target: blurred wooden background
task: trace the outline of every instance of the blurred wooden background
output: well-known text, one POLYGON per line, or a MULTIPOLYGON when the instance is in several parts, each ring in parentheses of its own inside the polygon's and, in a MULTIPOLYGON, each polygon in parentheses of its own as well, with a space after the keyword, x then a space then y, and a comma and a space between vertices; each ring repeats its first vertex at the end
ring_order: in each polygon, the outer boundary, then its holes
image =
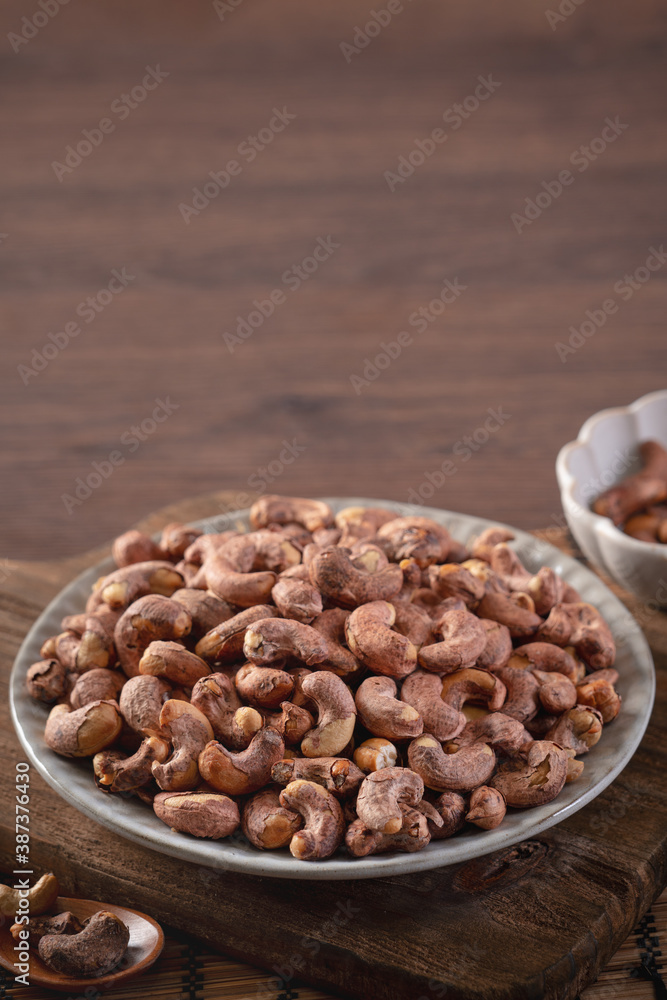
POLYGON ((65 4, 51 16, 36 1, 7 0, 0 11, 1 159, 0 254, 3 424, 0 558, 47 558, 72 554, 103 542, 151 510, 194 493, 256 486, 258 469, 271 468, 271 491, 311 494, 357 494, 405 500, 449 459, 456 469, 434 491, 431 503, 532 527, 552 523, 561 511, 553 468, 558 449, 600 407, 626 403, 665 384, 666 265, 625 301, 612 288, 667 239, 665 91, 666 7, 657 0, 513 0, 405 1, 366 47, 346 57, 341 49, 387 0, 314 5, 303 0, 204 0, 65 4), (243 166, 224 191, 186 225, 178 208, 233 157, 243 166), (575 180, 519 235, 509 218, 568 167, 575 180), (412 331, 413 343, 358 394, 349 379, 402 331, 412 331), (285 298, 247 340, 230 353, 222 337, 277 287, 285 298), (555 346, 611 296, 620 308, 563 363, 555 346), (438 126, 448 137, 393 193, 384 177, 438 126), (467 288, 422 334, 407 317, 437 296, 446 278, 467 288), (115 128, 60 181, 52 166, 107 116, 115 128), (276 107, 296 116, 251 163, 238 154, 239 144, 269 124, 276 107), (75 310, 123 268, 134 278, 89 324, 75 310), (617 117, 629 126, 581 173, 569 158, 617 117), (442 114, 465 99, 489 73, 501 86, 455 130, 442 114), (329 235, 339 246, 296 291, 281 279, 329 235), (79 506, 62 501, 114 451, 123 459, 79 506), (111 107, 157 66, 169 75, 126 115, 111 107), (32 376, 23 370, 70 321, 82 331, 32 376), (176 406, 167 421, 150 424, 156 398, 176 406), (489 407, 508 417, 484 441, 489 407), (280 461, 284 441, 297 442, 294 462, 280 461), (128 429, 145 421, 142 443, 128 429), (477 444, 467 459, 466 434, 477 444))

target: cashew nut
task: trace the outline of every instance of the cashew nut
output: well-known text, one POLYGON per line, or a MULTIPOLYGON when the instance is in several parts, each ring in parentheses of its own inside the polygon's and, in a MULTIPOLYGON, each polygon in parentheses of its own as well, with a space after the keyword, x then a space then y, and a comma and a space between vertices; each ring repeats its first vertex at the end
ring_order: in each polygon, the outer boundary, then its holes
POLYGON ((268 850, 280 848, 289 844, 294 834, 303 825, 303 819, 299 813, 287 808, 281 804, 278 790, 269 786, 253 794, 244 804, 241 819, 242 831, 250 842, 259 849, 268 850))
POLYGON ((159 561, 163 559, 164 553, 159 545, 148 535, 143 532, 133 529, 122 534, 115 539, 112 548, 112 556, 118 568, 126 567, 133 564, 151 561, 159 561))
POLYGON ((576 687, 575 703, 582 705, 596 708, 600 713, 604 724, 608 723, 616 717, 620 709, 621 699, 614 688, 613 683, 603 677, 597 677, 594 672, 586 678, 584 682, 576 687))
POLYGON ((200 529, 177 522, 172 522, 163 528, 160 541, 160 549, 167 554, 172 560, 178 560, 182 558, 187 550, 203 533, 200 529))
POLYGON ((442 700, 442 680, 438 675, 418 670, 404 680, 401 690, 401 700, 412 706, 422 718, 424 730, 433 735, 440 741, 452 739, 458 735, 466 724, 466 719, 461 711, 452 707, 442 700))
POLYGON ((361 665, 351 651, 342 644, 346 641, 345 628, 350 612, 338 607, 324 610, 312 621, 311 626, 322 635, 327 645, 327 655, 320 665, 321 669, 329 670, 344 678, 356 675, 361 670, 361 665))
POLYGON ((28 670, 26 677, 27 688, 31 697, 48 704, 56 701, 65 696, 68 685, 68 674, 66 668, 55 658, 41 660, 32 664, 28 670))
POLYGON ((452 597, 459 598, 468 606, 474 606, 481 600, 485 592, 485 584, 463 566, 455 563, 447 563, 440 565, 433 565, 428 568, 428 579, 431 589, 440 597, 444 599, 452 597))
POLYGON ((420 566, 424 568, 434 563, 444 563, 451 546, 451 537, 445 527, 430 519, 417 516, 397 517, 378 528, 376 537, 391 559, 398 561, 408 558, 415 559, 420 566))
POLYGON ((356 792, 365 775, 357 765, 348 759, 332 757, 284 759, 273 765, 271 776, 273 781, 284 785, 298 779, 314 782, 321 785, 338 798, 342 799, 350 797, 356 792))
POLYGON ((272 523, 283 525, 293 522, 301 525, 311 532, 321 528, 327 527, 333 523, 333 513, 327 504, 321 501, 292 497, 288 498, 275 495, 265 495, 258 499, 252 506, 250 512, 250 523, 255 528, 260 528, 272 523))
POLYGON ((174 830, 194 836, 217 840, 228 836, 236 830, 240 823, 239 809, 236 803, 228 796, 207 791, 195 791, 163 792, 154 797, 153 806, 156 815, 174 830))
POLYGON ((435 673, 445 674, 461 668, 472 667, 486 647, 487 634, 479 619, 468 610, 452 610, 445 613, 436 624, 435 631, 441 635, 441 641, 422 648, 419 652, 419 662, 422 667, 435 673))
POLYGON ((360 857, 392 851, 414 852, 420 850, 428 844, 431 838, 430 826, 425 815, 418 809, 403 806, 401 810, 402 820, 401 827, 397 832, 389 834, 368 828, 361 819, 354 820, 348 828, 345 839, 347 849, 353 857, 360 857))
POLYGON ((578 690, 569 678, 559 672, 545 672, 537 670, 532 670, 533 675, 539 683, 538 695, 543 707, 549 714, 558 715, 572 708, 577 704, 578 696, 578 690))
POLYGON ((40 958, 50 968, 65 975, 82 977, 101 976, 110 972, 118 965, 126 951, 129 943, 130 933, 126 925, 112 912, 101 910, 94 914, 79 933, 70 935, 64 934, 49 934, 41 938, 38 948, 40 958))
POLYGON ((353 734, 357 711, 353 696, 345 683, 337 675, 327 671, 317 671, 306 677, 302 684, 302 692, 315 703, 318 711, 318 719, 317 726, 305 735, 301 744, 301 751, 307 757, 324 757, 337 755, 346 747, 353 734))
POLYGON ((642 467, 638 473, 627 477, 600 495, 592 506, 595 513, 611 518, 616 527, 621 525, 632 515, 646 507, 664 500, 667 496, 667 451, 657 441, 643 441, 639 446, 639 454, 642 461, 642 467))
POLYGON ((465 800, 458 792, 447 791, 440 794, 432 803, 442 821, 441 825, 430 822, 428 824, 432 839, 442 839, 452 836, 464 826, 467 807, 465 800))
POLYGON ((193 687, 190 702, 205 715, 211 724, 215 738, 231 749, 239 751, 246 748, 255 734, 262 728, 263 722, 261 714, 255 709, 248 706, 242 706, 232 680, 224 673, 214 673, 200 679, 193 687))
POLYGON ((459 748, 454 753, 446 753, 436 739, 429 735, 422 735, 412 742, 408 749, 408 758, 410 766, 423 780, 425 786, 436 791, 469 791, 487 782, 495 769, 496 759, 493 750, 483 741, 459 748))
POLYGON ((388 767, 369 773, 362 781, 357 800, 357 811, 359 818, 367 828, 387 834, 396 834, 401 830, 403 823, 402 806, 416 807, 421 800, 424 790, 424 783, 421 778, 414 770, 398 767, 388 767))
POLYGON ((152 779, 152 762, 164 763, 169 756, 171 749, 169 742, 158 736, 150 736, 144 739, 136 753, 129 757, 117 751, 106 750, 96 754, 92 761, 98 787, 110 792, 118 792, 132 790, 148 784, 152 779))
POLYGON ((484 830, 495 829, 503 820, 506 814, 506 802, 501 792, 496 788, 485 785, 482 785, 472 791, 469 802, 468 811, 465 817, 466 821, 474 824, 484 830))
POLYGON ((300 563, 301 555, 298 549, 283 535, 270 531, 258 531, 243 535, 238 535, 229 539, 205 560, 204 567, 208 587, 218 596, 239 607, 249 607, 267 602, 277 579, 276 574, 289 566, 300 563))
MULTIPOLYGON (((29 934, 30 947, 35 947, 46 934, 72 934, 80 932, 83 928, 77 917, 68 910, 54 916, 35 917, 31 911, 30 915, 29 934)), ((25 935, 25 929, 24 924, 16 923, 10 929, 11 934, 17 944, 23 944, 24 940, 21 934, 25 935)))
POLYGON ((495 712, 467 722, 462 732, 452 741, 445 742, 444 748, 447 753, 450 748, 468 746, 478 742, 486 742, 496 751, 511 754, 517 751, 526 743, 531 741, 531 736, 519 721, 507 715, 503 712, 495 712))
POLYGON ((241 667, 236 673, 235 682, 238 693, 245 702, 256 707, 274 709, 289 698, 294 686, 294 680, 289 673, 276 667, 255 666, 252 662, 241 667))
POLYGON ((182 644, 172 641, 154 640, 146 648, 139 662, 139 670, 141 674, 163 677, 172 683, 187 688, 192 688, 199 679, 210 674, 210 668, 201 658, 190 652, 182 644))
POLYGON ((386 601, 375 601, 359 606, 350 614, 345 627, 348 644, 353 654, 365 665, 375 673, 393 677, 403 677, 412 672, 417 666, 417 647, 408 638, 390 629, 396 618, 396 608, 386 601))
POLYGON ((319 632, 310 626, 294 620, 278 618, 265 618, 253 623, 245 633, 243 652, 247 659, 256 664, 264 666, 271 664, 284 662, 286 658, 295 658, 309 666, 320 663, 326 659, 328 649, 326 641, 319 632))
POLYGON ((471 701, 477 704, 481 703, 493 712, 500 710, 503 706, 506 696, 506 687, 498 675, 474 668, 466 668, 449 674, 443 678, 441 697, 454 710, 461 711, 465 703, 471 701))
POLYGON ((0 915, 7 917, 15 917, 18 911, 21 898, 27 900, 30 917, 42 915, 53 906, 59 894, 59 884, 56 876, 51 873, 47 873, 40 877, 36 883, 28 889, 17 889, 0 883, 0 915))
POLYGON ((406 702, 398 700, 396 683, 391 677, 375 676, 364 680, 356 692, 355 700, 360 720, 365 727, 376 736, 392 739, 412 739, 423 731, 424 723, 417 709, 406 702))
POLYGON ((487 619, 480 619, 480 622, 486 633, 486 643, 484 649, 477 659, 476 664, 479 668, 494 671, 498 668, 507 665, 512 655, 513 650, 511 636, 508 628, 500 623, 487 619))
POLYGON ((346 545, 357 540, 373 538, 376 534, 379 527, 388 521, 395 520, 396 513, 385 508, 356 506, 350 506, 340 510, 335 516, 335 525, 342 533, 340 544, 346 545))
POLYGON ((113 609, 124 609, 141 597, 152 594, 168 597, 176 590, 184 586, 184 579, 170 562, 154 560, 132 564, 116 570, 103 579, 97 591, 100 600, 113 609))
POLYGON ((480 535, 473 539, 470 544, 470 548, 471 554, 474 559, 490 562, 492 551, 496 545, 514 539, 514 534, 508 529, 498 526, 492 526, 483 530, 480 535))
POLYGON ((309 579, 298 579, 280 577, 273 588, 271 594, 273 600, 283 616, 306 624, 312 623, 313 619, 322 612, 322 597, 319 591, 310 583, 309 579))
POLYGON ((578 705, 562 715, 548 731, 546 737, 565 749, 574 749, 577 755, 585 753, 600 740, 602 729, 602 715, 596 708, 578 705))
POLYGON ((103 700, 113 701, 117 700, 126 678, 118 672, 102 668, 96 668, 79 675, 69 695, 70 706, 74 709, 79 709, 94 701, 103 700))
POLYGON ((160 717, 161 732, 170 740, 173 750, 172 756, 164 762, 157 760, 152 764, 152 774, 160 788, 166 791, 183 791, 195 788, 199 780, 198 757, 208 742, 213 739, 213 731, 210 723, 204 714, 187 701, 170 699, 163 705, 160 717))
POLYGON ((399 594, 403 584, 403 574, 400 567, 394 563, 381 566, 377 564, 375 569, 366 561, 363 569, 354 564, 348 549, 330 546, 315 554, 310 565, 311 582, 319 589, 323 596, 340 606, 352 609, 360 605, 379 600, 391 600, 399 594))
POLYGON ((228 603, 214 594, 210 591, 186 587, 176 591, 171 595, 171 599, 181 605, 190 615, 192 622, 191 636, 198 640, 213 629, 217 625, 226 621, 233 617, 235 613, 228 603))
POLYGON ((72 757, 92 756, 113 743, 119 735, 122 727, 122 721, 116 701, 95 701, 71 712, 66 704, 56 705, 51 711, 46 722, 44 738, 48 748, 63 756, 72 757))
POLYGON ((393 743, 386 739, 374 737, 363 742, 355 750, 353 756, 354 761, 360 770, 366 773, 379 770, 383 768, 396 766, 398 757, 397 750, 393 743))
POLYGON ((82 673, 91 669, 113 667, 117 661, 117 652, 115 646, 115 628, 121 612, 112 610, 103 604, 93 614, 85 616, 84 626, 81 633, 81 641, 76 652, 75 668, 77 672, 82 673))
POLYGON ((341 807, 336 798, 321 785, 311 781, 297 779, 286 786, 280 794, 280 803, 303 817, 304 827, 293 834, 290 843, 290 853, 300 860, 314 860, 331 856, 341 843, 346 828, 341 807))
POLYGON ((505 684, 507 692, 506 700, 502 707, 503 713, 523 723, 533 718, 539 710, 539 684, 537 680, 529 670, 521 670, 506 666, 496 670, 495 675, 505 684))
POLYGON ((533 600, 524 592, 514 592, 510 594, 493 591, 487 591, 476 609, 480 617, 494 620, 507 626, 513 638, 534 635, 542 624, 542 619, 536 614, 533 600))
POLYGON ((214 789, 229 795, 240 795, 258 790, 269 782, 273 765, 283 758, 284 744, 279 734, 273 728, 264 728, 257 732, 246 749, 237 753, 232 752, 217 742, 209 742, 199 754, 199 770, 203 779, 207 781, 214 789))
POLYGON ((168 683, 160 678, 144 675, 137 675, 127 680, 120 693, 119 704, 121 713, 127 725, 136 733, 141 735, 145 730, 158 731, 160 726, 160 715, 164 703, 171 694, 171 689, 168 683))
POLYGON ((568 768, 568 755, 564 749, 550 741, 535 741, 523 752, 519 753, 516 758, 502 763, 498 772, 490 782, 493 788, 501 792, 508 806, 522 808, 546 804, 554 799, 560 792, 565 784, 568 768))
POLYGON ((415 603, 409 603, 405 600, 396 599, 392 604, 397 614, 393 626, 395 630, 408 639, 417 647, 433 642, 433 620, 427 611, 415 603))

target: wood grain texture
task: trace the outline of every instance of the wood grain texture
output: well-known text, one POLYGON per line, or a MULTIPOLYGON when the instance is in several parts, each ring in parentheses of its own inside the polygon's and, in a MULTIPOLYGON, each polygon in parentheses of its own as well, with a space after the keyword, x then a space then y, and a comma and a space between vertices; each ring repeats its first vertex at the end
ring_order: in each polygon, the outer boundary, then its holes
POLYGON ((31 11, 21 0, 7 0, 0 13, 0 76, 10 97, 0 108, 3 142, 0 277, 4 366, 0 384, 0 418, 14 431, 3 444, 0 559, 69 556, 100 544, 149 511, 180 497, 221 488, 248 491, 248 480, 279 458, 285 439, 306 449, 269 485, 289 494, 369 494, 403 501, 449 458, 457 468, 434 492, 433 503, 530 527, 552 523, 561 510, 552 466, 558 449, 593 411, 631 400, 664 384, 665 272, 657 272, 563 365, 554 348, 613 292, 614 283, 640 266, 667 231, 664 185, 667 145, 662 54, 667 30, 660 0, 588 0, 552 31, 544 12, 558 5, 531 0, 411 3, 348 64, 340 48, 369 17, 366 0, 347 0, 322 8, 302 0, 245 0, 220 20, 209 0, 67 5, 15 53, 7 37, 31 11), (502 84, 436 151, 392 194, 384 175, 489 73, 502 84), (297 116, 189 226, 177 209, 272 118, 274 106, 297 116), (566 167, 572 152, 600 134, 608 115, 630 126, 519 236, 509 219, 566 167), (136 276, 127 288, 25 386, 17 370, 69 322, 77 320, 77 305, 106 285, 113 267, 136 276), (287 300, 231 355, 221 338, 276 287, 287 300), (116 130, 59 183, 51 165, 109 114, 116 130), (400 357, 357 396, 349 380, 403 329, 415 335, 400 357), (329 233, 340 246, 296 292, 282 283, 282 276, 329 233), (158 63, 170 76, 122 121, 109 107, 158 63), (118 449, 125 462, 69 514, 62 497, 118 449), (407 319, 437 295, 445 278, 468 287, 422 334, 407 319), (135 449, 122 438, 167 395, 179 408, 135 449), (508 417, 503 426, 465 460, 462 443, 500 406, 508 417))
MULTIPOLYGON (((667 630, 663 616, 627 598, 627 603, 644 628, 653 650, 658 671, 658 693, 651 724, 637 753, 618 779, 584 810, 534 840, 464 865, 407 876, 357 882, 303 884, 212 871, 149 852, 122 840, 75 812, 33 774, 31 856, 37 869, 55 867, 66 892, 139 908, 164 922, 194 934, 215 949, 266 968, 269 979, 279 974, 357 997, 439 997, 444 985, 451 1000, 570 1000, 594 978, 667 882, 667 630)), ((42 606, 74 573, 100 556, 100 551, 65 566, 16 564, 2 588, 0 754, 5 765, 0 776, 0 802, 10 802, 14 764, 23 757, 7 717, 7 685, 10 663, 26 630, 42 606)), ((219 494, 156 514, 145 527, 154 530, 175 517, 204 517, 229 502, 229 494, 219 494)), ((10 867, 15 831, 5 810, 0 819, 0 867, 10 867)))

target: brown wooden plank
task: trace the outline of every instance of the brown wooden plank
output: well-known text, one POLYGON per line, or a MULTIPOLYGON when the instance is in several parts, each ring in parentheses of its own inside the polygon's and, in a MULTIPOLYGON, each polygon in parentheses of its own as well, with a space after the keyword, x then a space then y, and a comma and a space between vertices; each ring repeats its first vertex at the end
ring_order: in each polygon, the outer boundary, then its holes
MULTIPOLYGON (((215 872, 153 853, 127 843, 76 813, 34 774, 32 856, 38 868, 55 867, 67 892, 134 906, 179 929, 192 933, 216 950, 284 974, 288 982, 302 980, 358 997, 437 996, 442 982, 453 1000, 571 998, 595 977, 667 881, 667 631, 663 617, 630 600, 629 605, 645 626, 658 666, 658 693, 651 725, 631 764, 594 802, 562 824, 522 846, 453 868, 387 879, 328 884, 291 882, 215 872)), ((2 671, 0 749, 5 766, 0 777, 0 802, 10 802, 14 763, 23 757, 7 719, 6 688, 10 662, 23 634, 44 602, 85 562, 85 558, 59 572, 57 564, 17 564, 2 590, 2 671)), ((148 524, 153 530, 179 514, 191 518, 212 512, 229 498, 219 494, 159 513, 148 524)), ((13 853, 13 828, 5 811, 0 820, 0 866, 8 867, 13 853)))
POLYGON ((435 495, 434 503, 526 526, 545 525, 561 512, 553 471, 555 453, 590 413, 663 386, 665 281, 661 271, 563 366, 554 346, 665 238, 666 97, 662 59, 665 25, 661 0, 588 0, 553 31, 544 13, 558 2, 412 3, 348 65, 339 48, 370 15, 367 0, 345 0, 322 9, 304 0, 245 0, 221 22, 209 0, 67 5, 16 54, 6 38, 29 13, 23 0, 6 0, 0 12, 3 46, 0 69, 9 98, 0 106, 4 202, 0 242, 3 351, 0 420, 14 431, 3 446, 4 486, 0 494, 0 525, 12 525, 0 546, 0 559, 64 557, 100 544, 149 511, 180 497, 221 488, 247 489, 247 480, 294 438, 307 449, 276 481, 283 493, 377 495, 404 501, 497 406, 512 417, 435 495), (284 271, 308 254, 317 236, 331 233, 342 246, 232 357, 220 337, 280 282, 284 271), (348 381, 440 286, 443 277, 459 277, 469 290, 358 397, 348 381), (199 217, 184 225, 177 207, 267 121, 275 104, 293 109, 298 117, 199 217), (631 126, 528 230, 516 235, 509 216, 568 164, 571 151, 595 137, 611 114, 631 126), (491 72, 502 86, 398 191, 390 192, 382 174, 442 121, 442 114, 491 72), (110 270, 126 265, 137 280, 44 370, 25 386, 16 370, 75 314, 76 305, 107 282, 110 270), (50 165, 158 62, 171 76, 60 184, 50 165), (83 505, 68 514, 61 497, 118 447, 125 430, 150 415, 154 398, 169 395, 180 407, 83 505))

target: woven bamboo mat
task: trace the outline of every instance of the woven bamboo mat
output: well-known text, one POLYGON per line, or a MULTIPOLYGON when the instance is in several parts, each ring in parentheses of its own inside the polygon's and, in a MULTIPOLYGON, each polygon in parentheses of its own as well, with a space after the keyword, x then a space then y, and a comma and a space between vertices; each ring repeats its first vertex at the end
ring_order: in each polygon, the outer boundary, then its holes
MULTIPOLYGON (((279 984, 262 971, 211 952, 194 940, 168 931, 163 954, 147 974, 114 990, 97 991, 92 981, 90 990, 72 1000, 221 1000, 335 1000, 332 994, 301 985, 295 981, 279 984)), ((601 974, 597 982, 583 992, 578 1000, 665 1000, 667 992, 660 973, 667 976, 667 962, 663 957, 663 946, 667 948, 667 891, 666 889, 601 974)), ((15 986, 11 977, 0 968, 0 1000, 45 1000, 62 995, 36 987, 15 986)))

